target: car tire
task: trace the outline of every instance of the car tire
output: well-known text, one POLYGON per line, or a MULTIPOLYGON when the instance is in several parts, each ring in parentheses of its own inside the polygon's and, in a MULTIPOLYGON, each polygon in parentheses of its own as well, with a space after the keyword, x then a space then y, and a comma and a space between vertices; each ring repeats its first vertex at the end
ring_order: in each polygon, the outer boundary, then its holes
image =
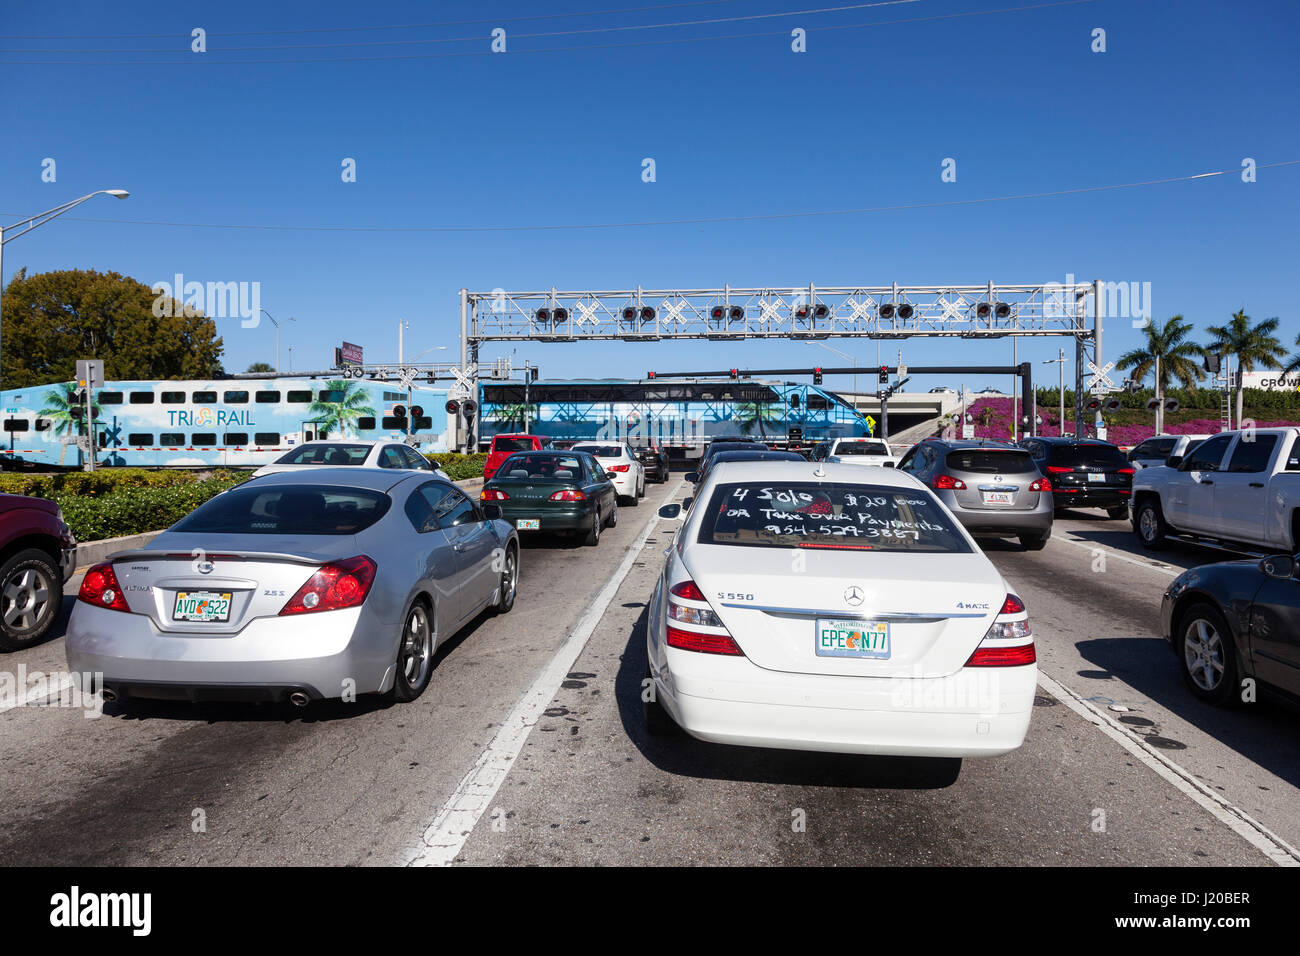
POLYGON ((1050 532, 1042 534, 1019 534, 1019 540, 1023 550, 1030 551, 1038 551, 1043 550, 1047 542, 1051 537, 1050 532))
POLYGON ((1180 664, 1184 679, 1192 693, 1201 700, 1216 706, 1233 706, 1240 702, 1239 694, 1240 686, 1234 640, 1224 618, 1216 608, 1207 603, 1196 603, 1179 616, 1177 647, 1180 664))
POLYGON ((657 686, 653 684, 653 678, 647 663, 645 678, 650 684, 643 683, 642 688, 643 718, 647 734, 652 737, 674 737, 681 736, 683 731, 657 698, 657 686), (653 687, 655 691, 651 700, 645 700, 645 691, 653 687))
POLYGON ((600 533, 603 522, 599 506, 597 503, 593 517, 592 526, 588 532, 584 540, 584 544, 588 546, 596 546, 599 542, 600 533))
POLYGON ((513 546, 507 546, 506 553, 506 564, 502 571, 499 598, 494 607, 494 612, 499 615, 508 613, 514 606, 516 596, 519 570, 519 563, 518 548, 513 546))
POLYGON ((1163 550, 1167 545, 1167 536, 1170 529, 1164 519, 1158 500, 1144 500, 1135 510, 1133 518, 1133 527, 1142 545, 1151 550, 1163 550))
POLYGON ((0 566, 0 651, 16 651, 36 644, 45 637, 59 615, 63 594, 62 576, 53 559, 44 551, 32 548, 18 552, 0 566))
POLYGON ((646 497, 646 479, 644 473, 640 482, 637 495, 638 499, 646 497))
POLYGON ((611 509, 610 514, 605 524, 605 528, 612 528, 616 526, 618 521, 618 512, 619 506, 616 499, 611 509))
POLYGON ((1127 505, 1120 505, 1106 510, 1108 517, 1113 520, 1122 520, 1127 518, 1129 510, 1127 505))
POLYGON ((430 683, 433 667, 433 660, 438 644, 432 609, 423 601, 418 599, 407 612, 399 639, 394 684, 391 694, 395 701, 403 703, 414 701, 423 693, 430 683))
POLYGON ((639 505, 641 496, 634 487, 634 493, 626 499, 626 505, 629 507, 636 507, 639 505))

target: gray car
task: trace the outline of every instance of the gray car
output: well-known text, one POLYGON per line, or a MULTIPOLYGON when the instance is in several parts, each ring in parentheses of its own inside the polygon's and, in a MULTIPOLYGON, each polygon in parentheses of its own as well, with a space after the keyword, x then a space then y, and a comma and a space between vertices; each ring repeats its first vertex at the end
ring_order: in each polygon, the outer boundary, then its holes
POLYGON ((1050 482, 1042 475, 1025 449, 999 442, 927 439, 914 446, 897 466, 929 486, 971 534, 1018 538, 1026 550, 1041 550, 1050 537, 1053 523, 1054 505, 1050 482))
POLYGON ((101 674, 105 699, 258 700, 306 702, 363 693, 384 693, 399 701, 413 701, 428 687, 436 649, 488 607, 502 614, 513 606, 519 573, 518 534, 491 505, 480 505, 451 483, 426 473, 352 468, 325 468, 256 477, 211 499, 155 539, 148 549, 121 552, 87 571, 67 631, 68 666, 76 674, 101 674))

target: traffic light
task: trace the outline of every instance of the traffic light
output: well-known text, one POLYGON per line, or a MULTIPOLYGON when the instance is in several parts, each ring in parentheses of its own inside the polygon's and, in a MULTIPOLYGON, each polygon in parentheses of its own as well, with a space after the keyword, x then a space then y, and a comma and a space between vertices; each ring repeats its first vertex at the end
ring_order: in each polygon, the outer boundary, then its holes
POLYGON ((551 311, 544 307, 536 310, 535 315, 536 319, 541 322, 548 322, 551 317, 551 311))
POLYGON ((405 419, 407 416, 407 412, 405 406, 399 404, 392 407, 392 416, 399 419, 405 419))
POLYGON ((656 373, 652 370, 647 372, 646 379, 655 379, 656 373))
POLYGON ((895 306, 891 303, 884 303, 879 308, 879 314, 880 318, 888 320, 893 318, 895 314, 895 306))
POLYGON ((914 312, 913 306, 909 304, 904 304, 898 307, 898 316, 902 319, 906 320, 911 318, 913 316, 914 312))
POLYGON ((462 404, 462 408, 466 416, 473 416, 478 407, 476 402, 472 399, 465 399, 462 404))
POLYGON ((1204 368, 1208 373, 1217 374, 1221 371, 1221 357, 1219 353, 1210 352, 1206 352, 1204 356, 1204 368))
POLYGON ((417 420, 424 417, 424 409, 420 406, 416 405, 411 407, 410 412, 412 418, 417 420))
POLYGON ((815 318, 826 318, 829 314, 829 309, 827 305, 819 303, 813 308, 813 314, 815 318))
POLYGON ((731 380, 738 380, 740 376, 738 369, 732 368, 729 372, 729 376, 731 380))
POLYGON ((879 382, 882 384, 888 384, 889 378, 889 371, 887 366, 881 366, 879 370, 879 382))
POLYGON ((530 382, 536 382, 538 378, 539 371, 537 367, 532 367, 529 371, 529 376, 530 382))
POLYGON ((553 317, 556 322, 566 321, 569 316, 567 309, 561 307, 554 310, 553 317))
POLYGON ((822 369, 816 366, 813 370, 813 385, 821 385, 823 380, 822 373, 822 369))
POLYGON ((455 400, 448 400, 445 404, 445 410, 450 415, 454 415, 458 413, 460 408, 460 403, 455 400))
POLYGON ((1092 397, 1086 402, 1085 407, 1086 410, 1092 412, 1098 412, 1102 407, 1102 400, 1097 397, 1092 397))

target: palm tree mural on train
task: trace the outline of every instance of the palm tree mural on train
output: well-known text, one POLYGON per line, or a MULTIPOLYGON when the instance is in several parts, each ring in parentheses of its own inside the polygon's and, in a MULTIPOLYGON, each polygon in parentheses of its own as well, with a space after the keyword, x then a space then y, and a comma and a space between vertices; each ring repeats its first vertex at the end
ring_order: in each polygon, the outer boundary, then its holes
POLYGON ((344 437, 355 435, 357 419, 364 417, 375 417, 377 413, 368 403, 370 399, 369 392, 353 380, 337 379, 325 382, 323 392, 337 398, 337 402, 318 399, 309 407, 309 414, 317 424, 318 436, 323 437, 338 432, 344 437))
POLYGON ((782 420, 781 408, 776 402, 740 402, 735 405, 734 415, 742 435, 751 436, 757 427, 761 438, 767 439, 767 424, 779 425, 782 420))
MULTIPOLYGON (((38 417, 49 419, 52 423, 54 434, 58 436, 76 433, 80 420, 73 418, 71 413, 73 406, 68 400, 68 394, 73 388, 73 382, 68 382, 45 393, 44 400, 45 406, 37 413, 38 417)), ((93 417, 98 421, 103 414, 98 401, 92 401, 93 417)))

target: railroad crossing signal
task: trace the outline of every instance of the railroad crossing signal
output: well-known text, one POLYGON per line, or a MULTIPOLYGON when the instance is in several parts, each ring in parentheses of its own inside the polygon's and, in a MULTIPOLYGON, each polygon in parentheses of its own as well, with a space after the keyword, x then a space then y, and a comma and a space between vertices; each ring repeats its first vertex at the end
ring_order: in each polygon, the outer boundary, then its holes
POLYGON ((1106 374, 1116 366, 1113 361, 1100 368, 1093 362, 1089 361, 1087 365, 1087 374, 1091 375, 1092 379, 1088 386, 1088 390, 1094 394, 1104 394, 1117 390, 1113 381, 1106 374))

